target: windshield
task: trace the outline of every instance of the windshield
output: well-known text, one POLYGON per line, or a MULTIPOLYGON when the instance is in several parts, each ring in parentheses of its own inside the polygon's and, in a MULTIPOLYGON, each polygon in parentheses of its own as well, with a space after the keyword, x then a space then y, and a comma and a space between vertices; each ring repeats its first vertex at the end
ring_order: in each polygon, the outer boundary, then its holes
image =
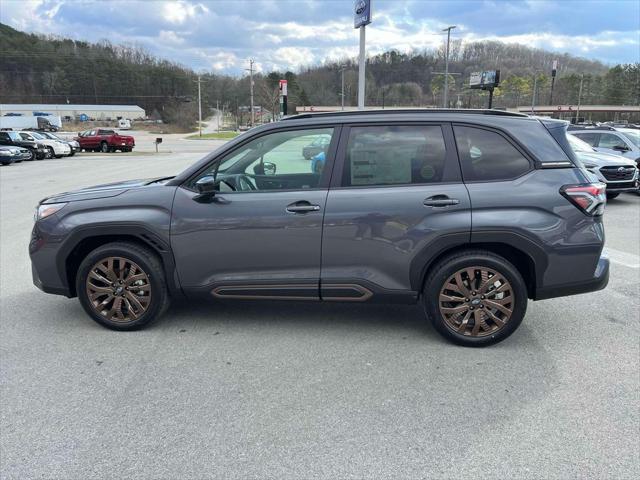
POLYGON ((571 147, 574 152, 594 152, 594 149, 586 142, 582 140, 571 134, 567 134, 567 139, 571 147))
POLYGON ((619 131, 636 146, 640 148, 640 132, 635 130, 627 129, 620 129, 619 131))

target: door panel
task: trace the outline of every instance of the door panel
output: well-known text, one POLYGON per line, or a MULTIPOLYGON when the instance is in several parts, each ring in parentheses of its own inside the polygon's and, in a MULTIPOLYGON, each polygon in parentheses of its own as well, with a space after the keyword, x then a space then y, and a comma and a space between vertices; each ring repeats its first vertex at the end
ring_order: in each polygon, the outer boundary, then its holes
POLYGON ((321 281, 322 285, 335 283, 339 281, 371 283, 382 289, 411 291, 410 274, 412 261, 423 249, 443 235, 458 233, 471 234, 471 213, 468 192, 462 183, 443 185, 425 185, 373 188, 344 189, 332 190, 328 195, 324 224, 321 281), (423 205, 426 200, 442 195, 460 203, 439 207, 423 205))
POLYGON ((195 288, 215 285, 250 284, 276 282, 287 284, 294 283, 311 283, 316 286, 308 295, 318 297, 317 286, 320 272, 321 230, 327 190, 218 193, 212 201, 202 203, 195 200, 198 194, 183 188, 178 188, 175 198, 172 217, 171 240, 181 284, 185 288, 195 288), (287 212, 289 205, 303 202, 319 207, 314 210, 297 213, 287 212))

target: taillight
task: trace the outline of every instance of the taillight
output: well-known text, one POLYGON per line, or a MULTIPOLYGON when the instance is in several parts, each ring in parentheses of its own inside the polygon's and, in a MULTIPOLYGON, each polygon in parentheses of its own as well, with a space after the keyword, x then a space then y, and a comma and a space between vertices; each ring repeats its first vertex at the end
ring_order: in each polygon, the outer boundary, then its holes
POLYGON ((560 189, 560 193, 572 203, 586 214, 592 216, 598 216, 603 214, 606 203, 606 185, 603 183, 589 183, 591 184, 565 185, 560 189))

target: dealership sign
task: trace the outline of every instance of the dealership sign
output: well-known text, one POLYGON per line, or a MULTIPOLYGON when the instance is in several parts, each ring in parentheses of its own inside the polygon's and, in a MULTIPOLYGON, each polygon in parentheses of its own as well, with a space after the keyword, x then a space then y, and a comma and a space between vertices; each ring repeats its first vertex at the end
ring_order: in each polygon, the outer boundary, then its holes
POLYGON ((371 0, 355 0, 354 5, 354 28, 358 28, 367 25, 371 22, 371 0))
POLYGON ((279 91, 281 96, 287 96, 287 87, 288 83, 287 80, 282 79, 284 80, 279 80, 279 91))
POLYGON ((493 70, 491 71, 473 72, 470 76, 470 80, 469 84, 470 88, 475 89, 480 89, 487 90, 495 88, 499 85, 500 77, 500 70, 493 70))

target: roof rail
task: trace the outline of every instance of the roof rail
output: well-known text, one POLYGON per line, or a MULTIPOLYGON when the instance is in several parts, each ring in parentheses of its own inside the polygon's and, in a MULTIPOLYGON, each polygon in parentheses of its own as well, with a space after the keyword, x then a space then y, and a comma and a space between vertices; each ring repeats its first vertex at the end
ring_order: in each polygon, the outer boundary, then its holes
POLYGON ((616 128, 608 125, 579 125, 571 124, 568 128, 569 131, 588 130, 607 130, 611 131, 616 130, 616 128))
POLYGON ((360 110, 350 110, 330 112, 305 112, 298 114, 284 117, 280 120, 294 120, 318 117, 365 115, 396 114, 435 113, 448 113, 471 114, 503 116, 520 117, 528 117, 527 114, 506 111, 502 110, 486 109, 459 109, 413 108, 402 109, 382 109, 360 110))

